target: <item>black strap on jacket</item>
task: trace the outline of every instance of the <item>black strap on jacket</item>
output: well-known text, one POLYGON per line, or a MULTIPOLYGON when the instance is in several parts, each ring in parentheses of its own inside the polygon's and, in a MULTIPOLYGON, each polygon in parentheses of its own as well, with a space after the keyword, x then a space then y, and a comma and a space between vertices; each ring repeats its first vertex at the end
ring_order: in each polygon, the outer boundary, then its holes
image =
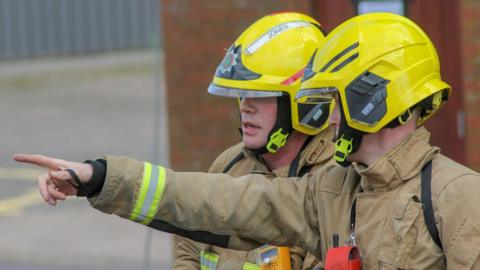
POLYGON ((421 183, 421 201, 423 205, 423 213, 426 225, 430 235, 434 242, 442 249, 443 249, 438 230, 436 224, 432 203, 431 185, 432 175, 431 177, 432 167, 432 161, 430 161, 422 168, 421 183))
POLYGON ((294 177, 296 176, 301 177, 310 171, 313 166, 314 165, 309 165, 301 167, 299 171, 298 168, 301 154, 303 151, 307 146, 309 144, 313 137, 309 136, 305 141, 301 149, 297 154, 297 155, 290 165, 288 175, 288 177, 294 177), (298 174, 297 171, 297 169, 298 170, 298 174))
POLYGON ((352 205, 351 209, 350 218, 351 231, 352 233, 355 229, 356 215, 355 217, 356 211, 356 198, 355 198, 352 205))
POLYGON ((231 160, 229 164, 224 168, 223 173, 227 173, 237 162, 244 158, 245 155, 244 155, 243 151, 239 153, 235 158, 231 160))

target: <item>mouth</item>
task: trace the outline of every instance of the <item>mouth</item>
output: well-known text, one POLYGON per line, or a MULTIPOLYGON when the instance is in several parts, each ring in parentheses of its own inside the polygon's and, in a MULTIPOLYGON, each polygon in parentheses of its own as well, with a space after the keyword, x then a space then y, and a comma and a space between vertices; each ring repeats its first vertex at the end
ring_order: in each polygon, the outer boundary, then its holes
POLYGON ((246 121, 242 123, 242 127, 245 129, 260 129, 260 126, 258 126, 254 124, 251 122, 246 121))

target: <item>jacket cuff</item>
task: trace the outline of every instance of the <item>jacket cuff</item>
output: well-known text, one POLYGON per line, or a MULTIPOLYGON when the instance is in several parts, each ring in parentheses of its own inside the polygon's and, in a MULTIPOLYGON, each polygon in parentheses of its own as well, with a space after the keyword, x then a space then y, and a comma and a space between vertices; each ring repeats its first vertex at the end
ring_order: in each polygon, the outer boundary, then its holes
POLYGON ((102 189, 105 181, 107 166, 105 159, 98 159, 94 161, 92 160, 87 160, 83 162, 91 165, 93 169, 92 176, 88 182, 84 184, 84 186, 78 189, 77 196, 80 197, 87 197, 89 198, 98 195, 102 189))

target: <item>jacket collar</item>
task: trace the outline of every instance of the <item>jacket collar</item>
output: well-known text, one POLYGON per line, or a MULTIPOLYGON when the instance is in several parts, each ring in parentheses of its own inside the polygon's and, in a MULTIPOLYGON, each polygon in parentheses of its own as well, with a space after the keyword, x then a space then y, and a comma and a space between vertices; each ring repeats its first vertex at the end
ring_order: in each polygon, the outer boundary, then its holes
POLYGON ((430 133, 424 127, 420 127, 406 137, 400 144, 393 148, 384 155, 378 159, 369 167, 356 163, 353 164, 354 168, 362 177, 362 181, 361 185, 363 190, 368 191, 385 191, 392 190, 403 182, 409 180, 418 175, 425 164, 432 159, 435 154, 439 152, 439 148, 429 145, 430 133))
POLYGON ((333 141, 335 129, 330 126, 314 137, 312 140, 302 152, 299 163, 299 167, 306 166, 310 166, 320 165, 332 159, 335 148, 333 141))

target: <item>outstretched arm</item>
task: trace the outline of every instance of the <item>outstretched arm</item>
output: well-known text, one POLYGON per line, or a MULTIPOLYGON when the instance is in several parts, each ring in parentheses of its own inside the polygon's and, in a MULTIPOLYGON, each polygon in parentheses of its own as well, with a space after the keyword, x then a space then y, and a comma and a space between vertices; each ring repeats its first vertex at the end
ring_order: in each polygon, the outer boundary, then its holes
MULTIPOLYGON (((268 243, 278 245, 301 246, 313 251, 318 251, 319 247, 318 221, 316 217, 314 203, 314 186, 316 182, 305 178, 298 181, 292 181, 288 179, 277 179, 271 181, 261 175, 251 175, 235 178, 225 174, 187 173, 176 172, 159 166, 137 161, 124 157, 111 157, 106 157, 107 169, 106 178, 100 193, 90 199, 92 206, 106 213, 113 213, 127 219, 196 240, 194 236, 207 237, 207 242, 224 247, 240 249, 253 249, 261 243, 268 243), (206 231, 214 233, 209 235, 206 231)), ((62 182, 57 191, 66 195, 76 195, 70 186, 66 186, 72 179, 68 173, 59 170, 65 166, 73 168, 82 181, 88 182, 88 173, 91 167, 85 168, 88 164, 74 163, 37 156, 16 156, 15 160, 39 165, 50 170, 46 179, 39 179, 39 183, 62 182)), ((52 189, 41 189, 43 197, 49 199, 61 199, 61 196, 54 196, 52 189)))

